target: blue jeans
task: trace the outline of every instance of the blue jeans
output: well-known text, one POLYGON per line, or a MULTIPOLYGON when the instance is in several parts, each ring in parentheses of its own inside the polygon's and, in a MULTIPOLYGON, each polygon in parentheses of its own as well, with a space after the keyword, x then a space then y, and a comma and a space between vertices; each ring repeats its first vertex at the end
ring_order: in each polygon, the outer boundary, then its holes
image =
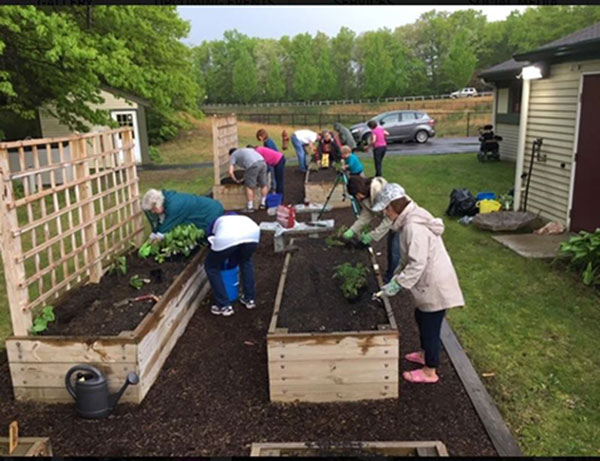
POLYGON ((217 252, 210 250, 205 260, 204 266, 212 291, 215 304, 220 307, 229 306, 230 302, 221 276, 221 272, 224 262, 229 259, 239 263, 240 269, 240 274, 243 290, 244 298, 248 300, 255 300, 255 283, 252 259, 254 253, 258 247, 258 243, 244 243, 232 247, 222 251, 217 252))
POLYGON ((384 280, 387 284, 393 276, 395 270, 401 262, 400 245, 400 239, 401 233, 399 232, 389 231, 387 238, 387 269, 385 275, 384 280))
POLYGON ((421 347, 425 352, 425 363, 428 368, 437 368, 439 364, 441 345, 441 341, 440 337, 441 327, 445 314, 446 309, 434 312, 425 312, 415 309, 415 317, 419 330, 421 347))
POLYGON ((304 146, 296 136, 294 133, 291 138, 292 145, 293 145, 297 155, 299 167, 302 172, 306 172, 307 168, 306 157, 306 152, 304 146))
POLYGON ((268 170, 270 174, 271 178, 271 190, 276 190, 277 184, 275 173, 275 167, 271 165, 268 165, 268 170))
POLYGON ((277 190, 275 191, 283 196, 284 192, 284 175, 286 159, 283 156, 279 163, 273 167, 274 174, 273 179, 274 177, 274 188, 277 190))

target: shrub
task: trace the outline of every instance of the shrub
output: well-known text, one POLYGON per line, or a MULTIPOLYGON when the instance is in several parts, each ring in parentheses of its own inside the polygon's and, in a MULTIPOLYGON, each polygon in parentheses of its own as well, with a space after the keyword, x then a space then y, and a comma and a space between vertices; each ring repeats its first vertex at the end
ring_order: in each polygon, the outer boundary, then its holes
POLYGON ((163 160, 159 148, 155 146, 150 146, 149 149, 149 156, 152 163, 159 164, 163 162, 163 160))
POLYGON ((569 258, 569 267, 576 270, 581 271, 582 281, 587 285, 600 285, 600 228, 593 233, 582 231, 561 244, 559 254, 569 258))

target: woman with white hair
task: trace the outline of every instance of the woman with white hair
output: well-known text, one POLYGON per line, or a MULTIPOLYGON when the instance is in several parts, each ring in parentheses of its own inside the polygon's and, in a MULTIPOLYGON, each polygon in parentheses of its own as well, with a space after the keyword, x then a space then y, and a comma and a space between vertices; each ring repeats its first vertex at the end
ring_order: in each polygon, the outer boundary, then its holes
POLYGON ((383 286, 383 291, 387 297, 394 296, 403 289, 408 291, 413 295, 415 302, 415 318, 419 329, 421 346, 421 350, 404 355, 406 360, 423 366, 423 368, 404 372, 402 377, 407 381, 417 383, 436 383, 439 379, 436 370, 439 364, 441 345, 440 335, 442 323, 447 309, 465 305, 455 270, 443 242, 442 236, 444 225, 442 219, 433 217, 429 212, 409 199, 399 184, 387 183, 378 196, 372 210, 376 212, 383 211, 392 222, 391 226, 393 230, 400 233, 401 264, 390 282, 383 286))
POLYGON ((152 233, 149 240, 162 240, 164 234, 181 224, 193 224, 207 233, 212 223, 224 213, 224 209, 221 203, 213 199, 207 197, 184 193, 180 193, 173 190, 165 190, 149 189, 145 194, 142 200, 142 207, 152 226, 152 233))

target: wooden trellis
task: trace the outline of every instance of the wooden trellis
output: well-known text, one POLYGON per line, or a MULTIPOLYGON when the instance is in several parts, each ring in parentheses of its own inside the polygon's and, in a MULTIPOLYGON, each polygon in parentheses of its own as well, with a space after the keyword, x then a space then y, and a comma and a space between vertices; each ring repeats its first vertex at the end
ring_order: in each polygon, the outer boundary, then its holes
POLYGON ((0 240, 14 335, 26 336, 32 324, 32 310, 53 302, 67 291, 86 282, 97 283, 108 268, 113 256, 128 249, 132 241, 139 247, 142 238, 143 226, 131 128, 125 127, 118 129, 60 138, 37 139, 0 144, 0 184, 2 188, 0 210, 0 240))
POLYGON ((220 185, 223 178, 228 177, 229 161, 229 150, 234 147, 238 147, 238 142, 237 119, 234 113, 230 116, 224 117, 213 117, 212 122, 213 151, 214 161, 214 185, 220 185))

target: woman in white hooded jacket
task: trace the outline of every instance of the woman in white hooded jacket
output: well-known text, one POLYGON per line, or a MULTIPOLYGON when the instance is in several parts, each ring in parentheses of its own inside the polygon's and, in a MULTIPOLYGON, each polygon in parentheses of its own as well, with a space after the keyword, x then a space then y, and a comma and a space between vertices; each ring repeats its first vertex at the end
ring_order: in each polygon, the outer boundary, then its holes
POLYGON ((402 373, 404 379, 410 382, 425 383, 436 383, 439 379, 436 370, 438 366, 441 347, 440 334, 442 322, 447 309, 464 305, 464 300, 455 270, 443 242, 442 235, 445 226, 440 218, 435 218, 426 210, 420 207, 406 196, 403 189, 398 184, 388 184, 383 188, 372 211, 383 210, 392 223, 392 229, 400 233, 400 247, 401 257, 404 264, 399 267, 391 281, 382 288, 386 296, 393 296, 403 289, 409 290, 415 299, 415 317, 420 331, 421 350, 405 355, 406 360, 423 365, 423 368, 402 373))

